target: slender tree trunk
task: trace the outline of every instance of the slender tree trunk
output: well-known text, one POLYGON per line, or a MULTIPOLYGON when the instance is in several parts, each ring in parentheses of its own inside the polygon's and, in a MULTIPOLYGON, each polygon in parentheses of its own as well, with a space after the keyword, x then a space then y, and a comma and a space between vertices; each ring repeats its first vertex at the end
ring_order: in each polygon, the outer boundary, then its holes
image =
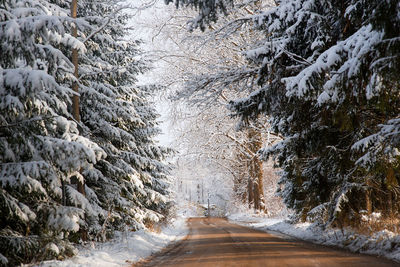
POLYGON ((365 192, 366 203, 366 207, 367 213, 369 216, 372 212, 372 206, 371 195, 370 184, 369 180, 370 182, 369 178, 366 183, 367 184, 367 188, 365 192))
POLYGON ((253 187, 253 182, 251 177, 249 177, 248 180, 248 200, 249 208, 251 208, 253 203, 254 197, 253 192, 254 194, 253 187))
POLYGON ((66 198, 66 191, 65 182, 62 178, 61 180, 62 190, 62 205, 65 206, 67 205, 66 198))
POLYGON ((260 208, 260 194, 257 180, 253 185, 254 197, 254 208, 255 210, 259 210, 260 208))
POLYGON ((241 202, 245 204, 248 203, 249 196, 248 192, 249 188, 249 183, 248 179, 249 175, 248 170, 248 158, 240 151, 239 147, 236 152, 237 152, 236 156, 238 163, 239 164, 233 165, 232 164, 232 169, 236 168, 237 172, 237 174, 234 179, 234 190, 238 195, 238 197, 240 197, 241 202))
MULTIPOLYGON (((80 122, 79 105, 79 97, 78 95, 74 95, 72 101, 72 108, 73 116, 76 121, 80 122)), ((78 53, 77 49, 72 49, 72 62, 74 66, 75 70, 74 71, 74 75, 78 80, 78 53)), ((71 7, 71 17, 73 18, 77 18, 77 0, 72 0, 71 7)), ((76 38, 77 36, 77 27, 75 23, 72 27, 71 32, 72 30, 72 36, 76 38)), ((77 93, 78 93, 78 83, 74 82, 72 86, 73 91, 77 93)))
MULTIPOLYGON (((263 191, 263 176, 262 161, 255 155, 251 160, 250 166, 249 170, 250 178, 253 182, 253 186, 252 190, 253 192, 254 208, 258 210, 265 210, 265 203, 261 202, 264 201, 263 191)), ((249 145, 248 146, 251 151, 255 154, 262 148, 262 140, 261 133, 253 128, 249 128, 247 133, 249 145)))
POLYGON ((258 195, 258 209, 261 211, 265 211, 266 213, 266 207, 264 201, 264 195, 263 178, 264 176, 262 166, 262 161, 257 158, 255 160, 256 169, 257 169, 256 173, 257 177, 257 183, 258 189, 257 187, 258 195))
POLYGON ((257 174, 257 170, 255 162, 255 158, 254 156, 251 160, 249 172, 250 174, 250 178, 252 181, 252 187, 251 189, 253 193, 253 197, 254 209, 257 210, 259 209, 259 196, 258 185, 257 174))
MULTIPOLYGON (((79 95, 75 94, 72 100, 72 111, 74 119, 79 123, 80 122, 79 101, 79 95)), ((72 49, 72 62, 74 66, 74 75, 77 80, 78 78, 78 53, 78 49, 72 49)), ((77 18, 77 14, 78 0, 72 0, 71 5, 71 18, 77 18)), ((86 196, 85 185, 84 181, 77 180, 77 189, 82 195, 86 196)), ((86 229, 80 229, 82 241, 88 241, 87 231, 86 229)), ((74 81, 72 86, 73 92, 79 93, 79 89, 78 82, 74 81)), ((71 31, 73 37, 77 38, 77 25, 73 24, 71 31)))
MULTIPOLYGON (((80 122, 79 103, 79 97, 78 95, 74 95, 72 101, 72 107, 73 115, 74 119, 78 122, 80 122)), ((78 72, 79 68, 78 63, 78 53, 77 49, 72 49, 72 62, 74 66, 75 70, 74 71, 74 75, 78 80, 78 72)), ((72 0, 71 5, 71 17, 73 18, 77 18, 77 0, 72 0)), ((85 192, 85 187, 84 182, 78 181, 77 185, 77 189, 81 194, 86 195, 85 192)), ((77 38, 77 28, 76 24, 74 24, 71 29, 73 37, 77 38)), ((73 91, 77 93, 79 93, 78 87, 78 83, 74 82, 72 86, 73 91)))

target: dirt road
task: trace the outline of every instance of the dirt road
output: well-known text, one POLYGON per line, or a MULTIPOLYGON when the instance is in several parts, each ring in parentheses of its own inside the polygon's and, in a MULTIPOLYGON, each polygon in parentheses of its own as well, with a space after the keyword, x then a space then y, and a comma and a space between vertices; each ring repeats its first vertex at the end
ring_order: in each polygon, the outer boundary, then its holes
POLYGON ((187 221, 190 228, 190 234, 182 241, 170 247, 141 263, 133 266, 158 266, 188 266, 192 267, 223 266, 274 266, 278 267, 285 266, 322 266, 324 267, 335 266, 345 267, 350 266, 369 266, 373 267, 390 266, 400 266, 400 264, 386 260, 370 256, 360 255, 294 240, 285 239, 263 232, 232 224, 221 218, 192 218, 187 221))

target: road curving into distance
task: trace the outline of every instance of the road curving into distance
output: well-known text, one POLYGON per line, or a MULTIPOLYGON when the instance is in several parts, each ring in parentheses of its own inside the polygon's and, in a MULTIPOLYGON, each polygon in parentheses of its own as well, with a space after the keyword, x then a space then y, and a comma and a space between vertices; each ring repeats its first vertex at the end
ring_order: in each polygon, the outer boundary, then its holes
POLYGON ((282 238, 272 234, 233 224, 222 218, 189 218, 188 223, 190 231, 186 238, 143 261, 132 266, 137 267, 185 266, 196 267, 202 267, 261 266, 281 267, 286 266, 304 267, 319 266, 328 267, 333 266, 348 267, 369 267, 400 266, 400 263, 393 262, 388 260, 371 256, 356 254, 323 246, 295 240, 282 238))

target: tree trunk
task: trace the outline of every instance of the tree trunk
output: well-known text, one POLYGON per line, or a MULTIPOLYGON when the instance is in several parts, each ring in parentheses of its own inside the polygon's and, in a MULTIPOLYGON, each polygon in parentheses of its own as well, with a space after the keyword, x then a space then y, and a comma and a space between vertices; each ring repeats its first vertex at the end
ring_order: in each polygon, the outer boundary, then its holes
POLYGON ((240 147, 238 147, 236 152, 237 152, 236 156, 238 163, 239 164, 232 165, 231 169, 236 169, 237 173, 237 175, 235 175, 234 182, 234 190, 238 195, 239 196, 242 203, 248 203, 249 197, 249 182, 248 163, 249 161, 247 156, 241 152, 240 147))
POLYGON ((258 184, 256 181, 253 185, 254 197, 254 208, 255 210, 259 210, 260 208, 260 194, 258 184))
POLYGON ((258 209, 261 211, 267 212, 266 211, 266 209, 264 201, 264 197, 263 180, 263 176, 262 161, 257 158, 255 162, 255 163, 257 167, 257 180, 258 192, 258 196, 259 200, 258 201, 259 205, 258 209))
MULTIPOLYGON (((72 104, 72 111, 74 119, 79 122, 80 121, 79 106, 79 96, 77 95, 73 95, 72 104)), ((78 53, 77 49, 72 49, 72 62, 74 66, 74 75, 78 80, 78 53)), ((71 17, 75 19, 77 18, 77 0, 72 0, 71 5, 71 17)), ((76 24, 73 24, 72 29, 71 27, 72 36, 76 38, 77 38, 77 28, 76 24)), ((77 93, 78 93, 78 83, 74 82, 72 86, 73 91, 77 93)))
MULTIPOLYGON (((78 82, 74 81, 72 87, 73 91, 77 93, 77 94, 73 95, 72 102, 72 111, 74 119, 79 123, 80 122, 79 103, 79 95, 77 95, 79 93, 78 86, 78 82)), ((72 62, 74 66, 74 77, 78 80, 78 53, 77 49, 72 49, 72 62)), ((72 0, 71 5, 71 17, 75 19, 77 18, 77 8, 78 0, 72 0)), ((82 195, 86 196, 85 185, 84 181, 77 180, 77 189, 82 195)), ((88 241, 87 230, 81 228, 80 230, 82 241, 88 241)), ((77 25, 73 24, 71 31, 73 37, 77 38, 77 25)))
MULTIPOLYGON (((250 178, 253 182, 253 186, 252 190, 253 192, 254 208, 257 210, 265 210, 265 203, 263 203, 264 198, 263 193, 263 176, 262 161, 255 155, 251 160, 250 166, 249 170, 250 178)), ((262 138, 260 132, 253 128, 249 128, 247 132, 248 140, 248 146, 251 151, 256 155, 258 151, 262 148, 262 138)))
POLYGON ((253 203, 254 197, 253 192, 254 194, 253 187, 253 182, 250 176, 248 179, 248 201, 249 207, 250 209, 253 203))
POLYGON ((369 216, 372 212, 372 205, 371 196, 370 181, 368 178, 366 183, 367 187, 367 188, 365 192, 366 203, 366 207, 367 213, 369 216))
MULTIPOLYGON (((79 97, 78 95, 74 95, 72 101, 72 110, 74 119, 79 123, 80 122, 79 103, 79 97)), ((78 80, 78 53, 77 49, 72 49, 72 62, 74 66, 74 75, 78 80)), ((73 18, 77 18, 77 0, 72 0, 71 5, 71 17, 73 18)), ((77 185, 77 189, 82 195, 86 195, 85 190, 85 186, 84 182, 78 181, 77 185)), ((77 28, 76 24, 74 24, 71 29, 73 37, 77 38, 77 28)), ((72 88, 74 92, 79 93, 77 81, 73 82, 72 88)))

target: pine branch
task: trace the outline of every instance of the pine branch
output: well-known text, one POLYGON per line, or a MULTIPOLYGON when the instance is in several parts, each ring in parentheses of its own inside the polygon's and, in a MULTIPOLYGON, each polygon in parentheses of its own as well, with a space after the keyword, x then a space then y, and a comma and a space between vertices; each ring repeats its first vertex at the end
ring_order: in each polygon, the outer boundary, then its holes
POLYGON ((25 124, 33 122, 40 121, 49 120, 54 118, 58 116, 53 115, 51 116, 40 116, 32 118, 25 120, 23 120, 9 124, 5 125, 0 125, 0 128, 19 127, 21 127, 22 124, 25 124))

